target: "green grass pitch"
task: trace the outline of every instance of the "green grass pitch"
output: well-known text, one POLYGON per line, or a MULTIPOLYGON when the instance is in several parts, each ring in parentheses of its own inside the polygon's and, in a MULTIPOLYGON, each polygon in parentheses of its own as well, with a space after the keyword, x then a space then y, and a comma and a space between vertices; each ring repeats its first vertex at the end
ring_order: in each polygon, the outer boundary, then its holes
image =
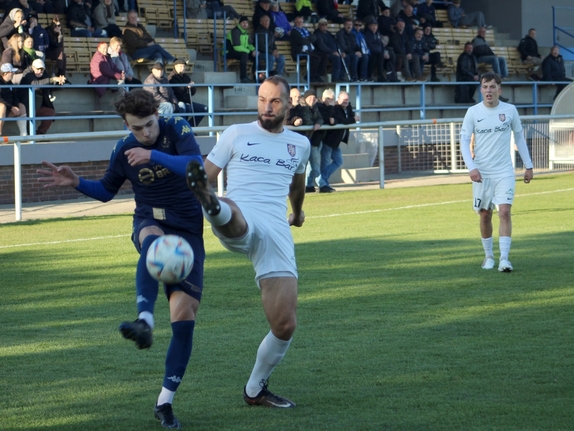
MULTIPOLYGON (((298 406, 289 412, 249 407, 242 402, 241 392, 252 367, 259 342, 268 331, 248 259, 226 251, 206 228, 206 263, 204 296, 199 312, 191 361, 173 408, 185 430, 505 430, 573 430, 574 387, 574 174, 536 176, 530 185, 518 182, 513 215, 512 274, 481 270, 482 254, 477 217, 471 209, 471 187, 467 184, 307 195, 305 206, 307 219, 303 228, 293 228, 300 274, 298 326, 291 348, 271 379, 269 389, 294 400, 298 406)), ((157 303, 155 345, 148 351, 139 351, 116 330, 120 321, 135 319, 134 274, 137 255, 130 241, 131 215, 33 221, 0 225, 0 430, 85 431, 161 430, 151 411, 162 383, 164 358, 170 336, 167 302, 161 294, 157 303)))

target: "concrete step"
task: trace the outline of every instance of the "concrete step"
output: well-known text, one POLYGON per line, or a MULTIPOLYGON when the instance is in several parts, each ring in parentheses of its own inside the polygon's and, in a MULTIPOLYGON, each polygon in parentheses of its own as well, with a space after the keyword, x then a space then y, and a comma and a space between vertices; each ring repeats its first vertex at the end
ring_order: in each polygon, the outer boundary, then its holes
POLYGON ((354 184, 364 182, 376 181, 380 178, 379 167, 363 167, 365 168, 349 169, 343 168, 341 173, 342 181, 347 184, 354 184))
POLYGON ((258 101, 258 97, 254 95, 231 95, 225 97, 225 108, 230 108, 257 109, 258 101))
POLYGON ((237 82, 237 78, 235 72, 215 72, 207 70, 196 69, 194 64, 194 72, 191 76, 192 80, 197 83, 216 84, 234 84, 237 82))
POLYGON ((360 153, 356 154, 343 154, 343 166, 349 169, 369 167, 370 165, 370 156, 366 153, 360 153))

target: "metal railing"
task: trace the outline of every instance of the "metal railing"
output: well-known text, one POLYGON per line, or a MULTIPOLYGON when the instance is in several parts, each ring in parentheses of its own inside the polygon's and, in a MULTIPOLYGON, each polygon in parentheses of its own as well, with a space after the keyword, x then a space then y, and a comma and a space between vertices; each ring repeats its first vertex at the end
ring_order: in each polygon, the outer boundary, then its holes
MULTIPOLYGON (((466 171, 461 153, 459 136, 462 119, 458 119, 446 119, 407 121, 395 121, 371 123, 360 123, 349 125, 327 126, 326 129, 354 129, 355 140, 366 139, 365 135, 373 135, 375 143, 372 147, 376 152, 373 163, 378 156, 380 189, 385 187, 385 153, 387 148, 396 148, 396 157, 398 161, 398 172, 459 173, 466 171), (389 131, 394 139, 388 139, 389 131), (359 133, 363 138, 358 138, 359 133)), ((522 116, 522 121, 525 135, 536 171, 541 171, 574 169, 574 116, 570 115, 560 116, 522 116)), ((14 145, 15 207, 16 221, 22 221, 22 200, 21 149, 23 136, 4 137, 5 141, 14 145)), ((127 131, 102 132, 44 135, 33 136, 25 138, 39 142, 51 140, 74 141, 97 138, 120 139, 126 135, 127 131)), ((218 127, 197 127, 193 130, 198 133, 204 132, 217 133, 225 130, 227 126, 218 127)), ((513 140, 509 148, 515 168, 522 168, 522 162, 517 158, 513 140)), ((222 172, 218 180, 218 191, 221 196, 224 188, 222 172)), ((312 130, 314 126, 293 127, 288 128, 299 131, 312 130)))

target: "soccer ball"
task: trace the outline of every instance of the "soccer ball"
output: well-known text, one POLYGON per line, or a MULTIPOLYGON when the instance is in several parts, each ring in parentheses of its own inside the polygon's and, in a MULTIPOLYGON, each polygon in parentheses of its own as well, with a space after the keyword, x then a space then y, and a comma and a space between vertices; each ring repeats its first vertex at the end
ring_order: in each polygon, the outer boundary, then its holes
POLYGON ((175 284, 181 282, 188 276, 192 269, 194 260, 194 253, 189 243, 182 237, 175 235, 164 235, 153 241, 148 250, 146 257, 146 266, 151 276, 155 279, 166 284, 175 284))

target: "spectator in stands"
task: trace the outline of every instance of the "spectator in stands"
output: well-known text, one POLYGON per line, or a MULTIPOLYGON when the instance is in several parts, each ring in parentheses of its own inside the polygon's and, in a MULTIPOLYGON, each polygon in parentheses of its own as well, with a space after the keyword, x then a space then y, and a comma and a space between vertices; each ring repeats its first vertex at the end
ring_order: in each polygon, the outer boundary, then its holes
POLYGON ((206 6, 207 14, 209 19, 221 19, 225 16, 229 19, 237 19, 241 17, 235 10, 232 6, 224 5, 223 1, 219 0, 207 0, 206 6))
POLYGON ((316 5, 318 14, 320 18, 325 18, 329 21, 335 23, 342 24, 346 19, 343 14, 339 13, 336 4, 331 0, 316 0, 316 5))
MULTIPOLYGON (((310 113, 307 109, 303 109, 302 105, 300 103, 301 94, 298 88, 292 87, 290 91, 291 105, 288 115, 285 121, 286 124, 296 126, 296 127, 304 125, 312 125, 310 113)), ((305 132, 296 132, 306 136, 305 132)))
POLYGON ((423 28, 423 40, 426 45, 428 52, 429 59, 428 59, 427 63, 430 64, 431 70, 431 82, 438 82, 441 80, 436 76, 437 67, 442 67, 441 53, 437 51, 433 52, 430 51, 435 50, 439 42, 433 34, 432 31, 432 27, 430 23, 427 23, 423 28))
MULTIPOLYGON (((542 60, 541 56, 538 51, 538 46, 536 40, 536 31, 534 28, 530 28, 526 36, 522 39, 521 39, 517 49, 520 53, 521 59, 523 64, 528 65, 532 65, 536 67, 534 70, 538 70, 540 65, 542 64, 542 60)), ((536 74, 534 76, 536 80, 540 76, 536 74)))
POLYGON ((412 58, 411 47, 411 43, 409 43, 409 39, 406 34, 404 21, 398 19, 396 25, 396 30, 392 35, 389 42, 395 55, 396 61, 396 70, 399 80, 403 80, 411 82, 415 80, 412 76, 409 63, 412 58))
POLYGON ((78 37, 104 37, 108 35, 102 28, 96 28, 96 23, 92 11, 92 6, 91 2, 86 2, 82 0, 72 0, 68 6, 67 17, 68 26, 71 32, 71 36, 78 37))
MULTIPOLYGON (((91 84, 108 84, 113 81, 116 81, 118 86, 124 85, 125 79, 125 73, 116 66, 108 53, 108 42, 100 42, 90 62, 90 70, 91 78, 89 82, 91 84)), ((96 87, 95 90, 96 94, 101 97, 106 93, 106 87, 96 87)))
POLYGON ((336 37, 337 44, 341 52, 341 56, 346 65, 349 72, 351 81, 358 81, 358 63, 359 59, 362 55, 361 48, 357 43, 355 34, 352 32, 353 28, 353 19, 345 19, 344 27, 337 32, 336 37))
POLYGON ((272 2, 270 12, 272 19, 272 21, 275 26, 275 31, 278 40, 289 40, 290 35, 292 27, 288 18, 284 11, 282 11, 278 2, 272 2))
MULTIPOLYGON (((479 11, 466 14, 461 7, 461 0, 452 0, 452 4, 448 8, 448 17, 452 27, 457 28, 462 27, 464 28, 472 26, 483 27, 487 27, 485 21, 484 14, 479 11)), ((488 26, 489 29, 493 26, 488 26)))
POLYGON ((55 61, 57 70, 56 75, 60 76, 66 74, 67 59, 64 50, 64 37, 62 33, 62 27, 59 19, 56 15, 53 19, 50 25, 47 29, 47 31, 49 38, 49 45, 45 52, 46 58, 55 61))
POLYGON ((169 83, 167 79, 164 75, 164 67, 162 63, 156 62, 152 67, 150 75, 144 80, 144 84, 154 86, 144 86, 144 90, 153 94, 154 98, 160 104, 157 112, 161 115, 170 115, 176 112, 185 112, 185 104, 178 101, 172 88, 164 86, 169 83))
MULTIPOLYGON (((323 145, 321 151, 321 159, 322 161, 320 183, 320 193, 329 193, 337 191, 330 186, 329 179, 334 172, 343 164, 342 152, 340 146, 341 141, 347 144, 350 134, 350 129, 340 129, 328 131, 323 141, 323 145)), ((345 91, 340 91, 337 97, 337 101, 333 108, 334 124, 353 124, 361 120, 354 112, 350 103, 349 94, 345 91)))
POLYGON ((423 32, 421 28, 417 28, 415 31, 414 36, 410 41, 411 47, 411 55, 412 55, 410 63, 413 78, 419 81, 427 81, 423 76, 424 64, 429 61, 429 56, 428 54, 429 50, 426 44, 423 39, 423 32))
POLYGON ((296 16, 300 16, 303 17, 304 22, 309 22, 312 20, 312 16, 316 18, 312 10, 312 0, 296 0, 296 4, 295 6, 296 12, 296 16))
MULTIPOLYGON (((555 45, 552 47, 549 55, 545 57, 542 63, 543 79, 545 81, 573 81, 566 77, 564 62, 563 58, 560 54, 559 47, 555 45)), ((556 92, 554 98, 555 100, 558 95, 568 84, 556 84, 556 92)))
POLYGON ((368 69, 369 61, 370 51, 367 43, 364 37, 363 30, 363 26, 360 20, 356 19, 353 23, 353 28, 352 32, 355 37, 356 42, 360 49, 361 54, 358 58, 358 63, 357 67, 358 73, 358 77, 360 81, 367 81, 369 78, 369 67, 368 69))
MULTIPOLYGON (((384 4, 379 4, 379 15, 377 19, 378 25, 378 30, 381 35, 390 38, 395 31, 396 25, 396 19, 391 16, 391 12, 389 8, 384 4)), ((368 22, 365 19, 364 22, 368 22)))
POLYGON ((160 45, 156 43, 154 39, 145 28, 144 26, 138 23, 138 13, 134 10, 130 10, 127 15, 127 22, 123 30, 123 42, 127 53, 133 60, 146 59, 161 63, 167 62, 171 64, 176 58, 168 52, 160 45))
MULTIPOLYGON (((473 54, 477 57, 478 63, 486 63, 492 66, 493 71, 498 74, 503 78, 508 77, 508 73, 506 59, 503 57, 497 56, 494 54, 485 38, 486 34, 486 27, 479 27, 477 35, 472 41, 473 49, 473 54)), ((505 102, 504 98, 499 98, 505 102)))
POLYGON ((27 20, 28 17, 34 10, 29 3, 28 0, 13 0, 6 6, 5 13, 6 14, 10 15, 8 14, 14 9, 18 9, 22 10, 23 14, 23 19, 27 20))
POLYGON ((23 56, 26 57, 25 63, 31 65, 35 59, 43 59, 44 55, 41 51, 34 49, 34 41, 33 37, 29 34, 23 34, 23 56))
POLYGON ((20 34, 15 34, 8 40, 8 48, 3 51, 2 56, 2 64, 11 64, 16 69, 13 73, 11 80, 14 84, 19 84, 22 76, 22 72, 31 64, 30 58, 26 56, 23 47, 23 42, 24 36, 20 34))
POLYGON ((93 12, 96 27, 104 30, 109 38, 116 37, 122 37, 122 32, 116 23, 116 16, 119 12, 114 4, 111 0, 101 0, 95 8, 93 12))
POLYGON ((419 20, 421 26, 429 24, 433 27, 442 27, 443 23, 437 20, 436 15, 436 10, 433 4, 433 0, 426 0, 418 5, 417 10, 417 16, 419 20))
POLYGON ((205 0, 186 0, 186 18, 197 19, 207 19, 208 17, 205 0))
POLYGON ((253 61, 258 54, 253 44, 253 40, 247 31, 249 24, 248 18, 246 16, 242 16, 239 21, 238 25, 229 32, 226 37, 227 41, 227 50, 226 57, 232 59, 238 59, 240 62, 240 83, 251 83, 254 81, 247 76, 247 66, 249 60, 253 61))
POLYGON ((326 18, 319 19, 317 28, 314 33, 317 39, 315 45, 317 51, 325 56, 331 64, 332 82, 341 82, 344 80, 343 76, 341 63, 342 61, 335 38, 327 29, 328 22, 326 18))
MULTIPOLYGON (((4 121, 1 119, 9 117, 27 117, 27 112, 25 106, 19 101, 16 89, 13 87, 0 88, 0 135, 2 134, 4 121)), ((16 70, 11 64, 5 63, 0 66, 0 86, 5 86, 13 84, 12 79, 13 75, 16 70)), ((17 125, 21 136, 27 136, 27 120, 16 120, 17 125)))
POLYGON ((418 20, 416 20, 413 12, 413 8, 411 4, 407 4, 402 11, 400 11, 397 17, 397 21, 400 20, 404 21, 405 25, 405 32, 409 38, 413 38, 415 30, 418 26, 418 20))
POLYGON ((32 36, 34 41, 33 44, 34 48, 44 54, 49 45, 49 37, 47 31, 39 24, 36 16, 32 14, 29 18, 28 33, 32 36))
POLYGON ((378 82, 387 82, 394 79, 393 66, 394 61, 391 58, 389 51, 385 49, 383 38, 378 31, 378 26, 377 22, 374 18, 370 18, 371 20, 366 23, 366 27, 363 32, 364 38, 369 50, 368 80, 374 80, 378 82))
POLYGON ((396 0, 391 4, 391 8, 390 13, 393 18, 397 18, 401 10, 403 10, 406 5, 410 4, 409 0, 396 0))
POLYGON ((6 12, 14 8, 19 8, 23 10, 26 18, 32 12, 37 14, 42 13, 54 13, 54 8, 52 4, 51 0, 13 0, 6 9, 6 12))
POLYGON ((368 17, 373 17, 377 19, 379 15, 379 6, 380 0, 359 0, 356 11, 356 18, 363 21, 368 17))
POLYGON ((310 169, 307 182, 306 192, 315 192, 315 180, 320 176, 320 165, 321 161, 320 150, 321 140, 312 140, 313 135, 318 132, 318 131, 323 124, 323 118, 317 105, 317 100, 316 93, 310 89, 303 93, 299 102, 302 107, 302 110, 307 111, 303 117, 309 120, 310 124, 303 123, 302 125, 313 125, 313 130, 305 132, 305 134, 309 139, 312 145, 308 163, 308 170, 310 169), (310 177, 312 181, 308 181, 310 177))
MULTIPOLYGON (((53 102, 54 98, 51 93, 51 89, 42 87, 48 85, 62 85, 66 83, 66 78, 64 75, 51 77, 46 71, 44 62, 40 59, 36 59, 23 73, 22 79, 20 85, 30 85, 40 87, 35 89, 35 93, 39 93, 42 100, 40 104, 36 104, 35 117, 50 117, 55 116, 56 112, 53 102)), ((24 104, 27 112, 30 112, 29 101, 29 88, 18 88, 19 100, 24 104)), ((46 134, 54 120, 42 120, 35 134, 46 134)))
POLYGON ((184 72, 187 64, 185 60, 177 59, 174 63, 174 69, 168 76, 168 80, 170 84, 182 84, 182 87, 172 87, 173 90, 178 102, 182 102, 190 106, 186 107, 186 112, 191 112, 193 115, 189 117, 188 122, 195 127, 199 125, 208 109, 206 105, 194 102, 191 97, 195 95, 197 90, 194 86, 194 83, 189 76, 184 72))
POLYGON ((275 41, 275 32, 270 27, 270 23, 271 19, 269 15, 262 15, 260 18, 260 25, 255 34, 256 40, 256 48, 259 53, 259 57, 258 60, 260 64, 263 59, 271 75, 278 75, 282 76, 284 74, 285 62, 285 57, 281 54, 279 54, 275 41), (274 62, 276 67, 272 69, 274 62))
POLYGON ((8 49, 8 41, 12 36, 16 34, 20 34, 25 32, 25 26, 27 26, 27 22, 24 18, 24 12, 20 9, 12 9, 4 20, 0 25, 0 37, 3 43, 4 49, 8 49))
POLYGON ((315 48, 316 35, 311 33, 303 26, 304 22, 304 17, 300 15, 294 18, 294 26, 290 36, 291 42, 291 53, 293 61, 298 61, 298 55, 303 54, 308 55, 309 60, 310 78, 311 82, 323 82, 321 76, 325 73, 326 67, 326 57, 315 48))
MULTIPOLYGON (((459 56, 457 60, 456 73, 456 82, 465 82, 478 83, 479 78, 478 69, 478 63, 476 58, 473 54, 473 47, 472 43, 468 42, 464 45, 464 51, 459 56)), ((455 88, 455 94, 454 99, 455 103, 476 103, 476 101, 473 97, 477 88, 477 84, 461 84, 455 88)))
POLYGON ((116 67, 119 70, 124 73, 125 81, 126 85, 140 85, 143 83, 134 77, 134 72, 129 60, 128 56, 121 50, 122 42, 121 38, 117 37, 111 37, 108 49, 108 53, 110 57, 112 62, 116 67))
MULTIPOLYGON (((256 32, 260 26, 260 20, 262 16, 268 16, 271 20, 271 15, 270 8, 271 4, 270 0, 258 0, 255 5, 254 15, 252 19, 253 27, 256 32)), ((273 22, 270 29, 274 31, 276 25, 273 22)))

